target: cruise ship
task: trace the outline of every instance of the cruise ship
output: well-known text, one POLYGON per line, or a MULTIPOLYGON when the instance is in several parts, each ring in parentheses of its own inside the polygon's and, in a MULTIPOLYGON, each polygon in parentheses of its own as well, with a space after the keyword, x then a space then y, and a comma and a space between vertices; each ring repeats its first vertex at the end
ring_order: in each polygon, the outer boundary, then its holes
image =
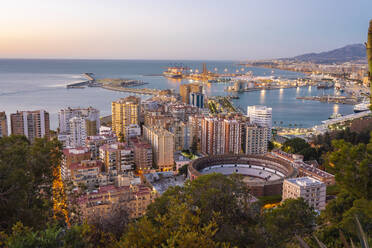
POLYGON ((163 72, 163 75, 166 77, 176 79, 180 79, 184 77, 188 69, 189 68, 178 66, 175 66, 171 67, 167 67, 167 70, 163 72))
POLYGON ((367 102, 363 102, 354 106, 354 112, 357 113, 365 111, 368 111, 369 109, 370 103, 369 101, 367 102))

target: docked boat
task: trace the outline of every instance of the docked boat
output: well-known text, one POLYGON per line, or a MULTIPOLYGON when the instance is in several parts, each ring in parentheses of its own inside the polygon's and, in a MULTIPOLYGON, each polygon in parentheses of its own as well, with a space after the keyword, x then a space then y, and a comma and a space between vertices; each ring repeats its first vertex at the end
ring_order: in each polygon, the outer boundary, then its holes
POLYGON ((357 113, 367 111, 369 110, 370 102, 363 102, 354 106, 354 112, 357 113))

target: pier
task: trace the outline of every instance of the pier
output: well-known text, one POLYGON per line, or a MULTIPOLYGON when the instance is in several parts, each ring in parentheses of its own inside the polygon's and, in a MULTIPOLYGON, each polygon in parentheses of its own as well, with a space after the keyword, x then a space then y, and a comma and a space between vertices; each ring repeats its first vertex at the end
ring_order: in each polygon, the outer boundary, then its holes
POLYGON ((121 87, 116 87, 112 86, 102 85, 101 87, 108 90, 112 90, 116 91, 132 93, 136 94, 153 95, 158 95, 162 92, 161 90, 153 89, 142 88, 142 89, 135 88, 121 87))
POLYGON ((91 87, 100 87, 101 85, 100 83, 96 82, 95 78, 93 77, 93 73, 83 73, 84 77, 85 77, 89 80, 75 83, 73 83, 66 85, 67 90, 68 89, 79 88, 91 87))
POLYGON ((308 100, 324 102, 338 103, 345 104, 351 104, 353 105, 358 103, 357 99, 352 97, 340 96, 324 95, 326 96, 312 96, 300 97, 296 97, 296 99, 303 100, 308 100))

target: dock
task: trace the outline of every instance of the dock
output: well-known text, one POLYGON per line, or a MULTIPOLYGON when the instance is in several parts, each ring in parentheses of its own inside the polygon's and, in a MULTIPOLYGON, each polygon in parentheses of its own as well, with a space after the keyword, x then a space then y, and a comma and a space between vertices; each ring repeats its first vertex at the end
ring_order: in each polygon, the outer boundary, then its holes
POLYGON ((85 77, 89 80, 75 83, 73 83, 66 85, 66 88, 69 89, 77 88, 81 89, 87 87, 101 87, 101 84, 97 82, 96 81, 94 77, 93 78, 93 73, 83 73, 84 77, 85 77))
POLYGON ((312 96, 300 97, 296 97, 296 99, 303 100, 310 100, 314 101, 327 102, 345 104, 349 104, 354 105, 358 103, 357 99, 353 97, 339 96, 327 95, 323 95, 325 96, 312 96))
POLYGON ((132 93, 136 94, 153 95, 159 95, 161 91, 162 90, 152 89, 143 88, 141 89, 135 88, 121 87, 117 87, 105 85, 102 85, 101 87, 108 90, 112 90, 116 91, 132 93))

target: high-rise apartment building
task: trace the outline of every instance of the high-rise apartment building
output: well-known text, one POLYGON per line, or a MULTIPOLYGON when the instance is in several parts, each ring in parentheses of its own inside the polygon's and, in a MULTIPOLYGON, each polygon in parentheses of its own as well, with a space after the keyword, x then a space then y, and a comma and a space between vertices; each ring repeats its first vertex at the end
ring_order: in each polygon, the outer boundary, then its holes
POLYGON ((136 167, 136 171, 139 173, 147 173, 151 170, 152 166, 153 158, 152 152, 152 148, 150 144, 146 142, 140 141, 138 141, 133 144, 134 150, 134 160, 136 167))
POLYGON ((140 98, 132 96, 127 97, 119 99, 119 100, 112 102, 112 129, 119 138, 121 135, 127 138, 127 128, 132 124, 139 124, 140 99, 140 98))
POLYGON ((201 122, 204 117, 201 115, 191 115, 193 116, 189 116, 188 122, 189 130, 189 143, 190 149, 194 152, 200 152, 201 150, 201 122))
POLYGON ((94 108, 90 107, 88 108, 69 108, 63 109, 59 111, 59 133, 62 134, 70 134, 70 120, 75 117, 79 117, 83 119, 84 119, 85 122, 86 136, 91 136, 96 135, 99 133, 100 125, 100 111, 94 108))
POLYGON ((283 188, 282 197, 283 201, 287 199, 298 198, 302 197, 309 205, 309 206, 319 210, 325 210, 326 192, 326 184, 320 181, 310 177, 301 177, 297 178, 285 179, 283 183, 283 188))
POLYGON ((242 153, 242 139, 245 126, 248 121, 246 117, 242 116, 220 116, 218 117, 204 117, 201 121, 201 152, 208 155, 231 154, 238 154, 242 153))
POLYGON ((245 123, 245 121, 241 120, 238 118, 228 118, 223 120, 223 125, 224 145, 224 149, 225 153, 230 154, 240 154, 242 150, 242 135, 245 123))
POLYGON ((253 106, 248 106, 247 109, 247 115, 250 119, 250 123, 256 124, 262 127, 266 127, 269 129, 268 136, 269 141, 271 139, 272 119, 272 108, 269 108, 265 106, 259 105, 255 105, 253 106))
POLYGON ((169 126, 169 130, 174 136, 174 147, 175 151, 189 150, 190 146, 189 140, 190 141, 189 135, 190 135, 189 131, 189 127, 186 122, 178 121, 169 126))
MULTIPOLYGON (((237 116, 228 115, 230 116, 217 116, 201 117, 201 153, 208 155, 235 154, 264 154, 267 152, 268 134, 268 127, 261 127, 256 124, 250 124, 246 116, 235 115, 237 116)), ((193 131, 192 129, 192 135, 194 135, 193 131)))
POLYGON ((174 161, 174 135, 168 131, 162 128, 152 128, 144 126, 143 131, 145 140, 150 143, 153 151, 153 155, 154 161, 156 165, 160 171, 169 171, 173 169, 174 161))
POLYGON ((7 117, 5 112, 0 112, 0 137, 3 137, 8 136, 8 130, 7 117))
POLYGON ((46 137, 48 140, 50 137, 50 126, 49 113, 44 110, 38 110, 34 111, 17 111, 17 113, 13 113, 10 117, 11 121, 11 130, 12 134, 19 135, 25 135, 32 143, 35 138, 41 138, 46 137))
POLYGON ((69 128, 70 132, 68 144, 69 147, 81 147, 86 145, 87 132, 86 127, 86 122, 84 118, 80 117, 74 117, 69 120, 70 127, 69 128))
POLYGON ((223 120, 217 117, 206 117, 202 119, 201 124, 201 151, 203 154, 212 155, 224 154, 225 152, 225 138, 223 134, 223 120))
POLYGON ((185 104, 190 104, 190 93, 202 93, 203 89, 203 86, 200 84, 193 83, 191 84, 181 84, 180 87, 180 93, 182 102, 187 103, 185 104))
POLYGON ((257 154, 264 154, 267 152, 268 142, 268 135, 269 129, 266 127, 261 127, 255 124, 247 124, 245 127, 245 144, 243 145, 244 151, 244 153, 248 155, 257 154))

